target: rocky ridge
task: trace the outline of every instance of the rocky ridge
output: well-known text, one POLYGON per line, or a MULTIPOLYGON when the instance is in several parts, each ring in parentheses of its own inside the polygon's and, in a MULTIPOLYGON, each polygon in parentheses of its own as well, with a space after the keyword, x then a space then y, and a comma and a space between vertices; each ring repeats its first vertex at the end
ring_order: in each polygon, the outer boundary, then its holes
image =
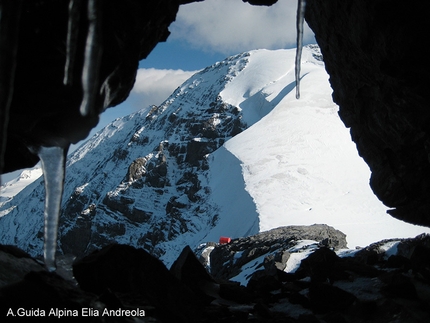
MULTIPOLYGON (((95 136, 88 144, 77 150, 67 163, 67 171, 70 175, 66 180, 60 231, 62 251, 79 255, 110 242, 116 236, 124 235, 126 231, 138 227, 140 232, 148 232, 143 236, 139 234, 135 243, 160 256, 164 251, 155 248, 162 240, 171 240, 177 235, 196 230, 187 225, 188 217, 206 213, 201 225, 205 226, 209 218, 216 218, 215 207, 208 205, 212 210, 202 209, 202 201, 209 193, 205 187, 205 172, 208 168, 206 156, 218 148, 227 140, 247 127, 241 120, 240 109, 224 102, 219 94, 224 86, 246 65, 248 52, 209 67, 197 74, 179 88, 160 107, 154 106, 114 122, 95 136), (164 212, 169 220, 153 218, 153 213, 164 212), (78 162, 85 154, 87 158, 85 166, 78 162), (108 225, 111 237, 105 234, 108 225), (154 200, 162 205, 154 207, 154 200), (199 86, 210 81, 210 86, 199 86)), ((40 248, 41 226, 37 225, 27 235, 26 249, 31 253, 40 248)), ((33 190, 32 197, 39 196, 36 200, 43 199, 42 178, 28 190, 33 190)), ((35 219, 44 212, 38 205, 28 207, 35 219)), ((10 215, 19 213, 20 207, 13 209, 10 215)), ((11 205, 6 205, 3 209, 9 209, 11 205)))

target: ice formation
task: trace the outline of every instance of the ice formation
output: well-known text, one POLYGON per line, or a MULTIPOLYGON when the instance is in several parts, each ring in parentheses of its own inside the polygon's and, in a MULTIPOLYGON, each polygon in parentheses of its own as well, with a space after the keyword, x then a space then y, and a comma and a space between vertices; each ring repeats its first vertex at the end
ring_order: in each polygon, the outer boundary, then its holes
POLYGON ((81 0, 70 0, 69 5, 69 9, 68 29, 67 33, 66 54, 66 58, 64 78, 63 83, 66 85, 71 85, 73 80, 72 81, 73 70, 76 52, 77 46, 77 41, 79 29, 80 12, 81 0))
POLYGON ((63 191, 65 170, 65 149, 60 147, 40 147, 38 153, 42 166, 45 185, 45 199, 44 222, 44 258, 46 268, 50 271, 56 271, 55 255, 57 246, 57 238, 59 218, 62 195, 63 191))
POLYGON ((100 57, 102 49, 100 37, 101 38, 100 30, 101 26, 101 13, 99 9, 99 5, 98 0, 89 0, 88 3, 87 16, 89 24, 86 42, 86 45, 84 57, 84 64, 82 74, 82 85, 84 94, 80 109, 81 115, 85 116, 89 114, 95 98, 98 82, 98 76, 100 57))
POLYGON ((297 35, 297 46, 296 53, 295 68, 296 90, 296 99, 300 99, 300 79, 301 61, 303 42, 304 19, 305 17, 306 0, 298 0, 297 17, 296 21, 297 35))

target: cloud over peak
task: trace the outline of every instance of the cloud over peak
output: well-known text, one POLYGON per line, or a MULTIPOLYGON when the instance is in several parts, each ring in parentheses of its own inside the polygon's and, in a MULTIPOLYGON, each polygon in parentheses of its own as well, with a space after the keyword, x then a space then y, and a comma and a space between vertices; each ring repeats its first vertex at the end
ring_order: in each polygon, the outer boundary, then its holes
MULTIPOLYGON (((175 23, 171 25, 172 38, 185 41, 194 47, 202 50, 219 52, 227 55, 248 50, 262 48, 272 49, 294 47, 296 40, 296 16, 297 0, 287 0, 279 1, 270 7, 258 6, 252 6, 239 0, 205 0, 205 1, 181 6, 175 23)), ((313 41, 313 33, 306 24, 305 33, 305 41, 313 41)))

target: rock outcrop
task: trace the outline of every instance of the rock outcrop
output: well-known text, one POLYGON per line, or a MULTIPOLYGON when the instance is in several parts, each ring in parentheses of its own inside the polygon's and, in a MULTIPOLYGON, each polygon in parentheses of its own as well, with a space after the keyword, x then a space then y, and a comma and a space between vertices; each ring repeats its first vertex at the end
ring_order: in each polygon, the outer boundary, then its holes
MULTIPOLYGON (((14 321, 22 315, 28 318, 44 314, 43 320, 73 322, 84 319, 94 322, 191 322, 207 323, 228 322, 290 322, 298 323, 321 322, 425 322, 430 319, 429 302, 430 289, 429 258, 430 238, 427 234, 410 239, 380 241, 360 250, 342 250, 335 252, 321 240, 320 244, 307 242, 307 246, 299 241, 293 242, 287 230, 282 230, 284 234, 278 234, 279 242, 284 238, 293 249, 285 270, 270 266, 270 261, 264 262, 264 269, 254 268, 246 269, 251 277, 247 284, 212 277, 198 260, 189 247, 185 248, 169 270, 158 260, 143 250, 124 245, 110 245, 73 263, 73 277, 68 270, 60 275, 48 272, 25 254, 14 249, 2 247, 0 253, 2 280, 0 288, 0 316, 3 321, 14 321), (9 263, 18 267, 4 266, 9 263)), ((248 248, 256 249, 268 241, 273 234, 252 236, 248 248)), ((334 233, 334 229, 315 226, 309 227, 311 236, 317 228, 334 233)), ((342 242, 342 235, 339 241, 330 234, 331 242, 342 242)), ((297 232, 306 233, 306 227, 300 227, 297 232)), ((222 266, 212 259, 211 266, 222 266)))
POLYGON ((290 254, 296 248, 299 241, 308 240, 313 241, 316 246, 320 245, 337 250, 342 248, 346 248, 347 244, 345 234, 327 225, 316 224, 311 226, 292 226, 282 227, 263 232, 249 237, 234 239, 230 243, 217 245, 210 254, 209 259, 211 274, 215 277, 221 279, 230 279, 238 275, 245 267, 260 257, 260 261, 255 262, 254 267, 269 266, 284 270, 290 254))

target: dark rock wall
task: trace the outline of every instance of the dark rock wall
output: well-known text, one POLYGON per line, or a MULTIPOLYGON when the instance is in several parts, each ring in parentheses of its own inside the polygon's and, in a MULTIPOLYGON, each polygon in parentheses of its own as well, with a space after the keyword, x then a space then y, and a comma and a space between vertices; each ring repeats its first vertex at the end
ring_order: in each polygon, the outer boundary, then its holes
POLYGON ((92 20, 88 17, 87 0, 74 1, 80 5, 78 11, 79 21, 76 22, 76 52, 72 57, 73 64, 67 85, 63 80, 68 49, 67 42, 69 11, 69 0, 23 0, 21 1, 2 1, 0 7, 4 9, 2 23, 2 38, 0 61, 1 75, 13 75, 13 83, 2 77, 0 84, 2 90, 0 116, 2 120, 0 131, 3 140, 7 136, 7 143, 2 142, 2 150, 5 150, 4 167, 0 162, 0 172, 7 172, 34 165, 39 159, 28 151, 27 146, 66 146, 84 139, 92 128, 98 123, 98 115, 106 108, 117 105, 126 99, 134 83, 139 61, 147 56, 159 41, 165 41, 169 34, 168 27, 175 18, 180 4, 188 2, 181 0, 153 0, 149 1, 131 0, 118 1, 114 0, 96 1, 98 10, 96 19, 100 30, 98 40, 93 44, 100 51, 97 67, 92 79, 95 93, 88 116, 81 116, 80 110, 83 94, 83 84, 82 77, 84 65, 88 31, 92 20), (16 44, 16 53, 10 50, 10 44, 16 44), (16 65, 15 69, 9 68, 16 65))
POLYGON ((340 116, 346 126, 351 128, 352 139, 357 145, 359 153, 370 166, 372 173, 370 184, 376 195, 388 206, 394 208, 388 212, 395 217, 411 223, 429 226, 430 186, 430 93, 428 89, 430 73, 427 61, 430 56, 430 48, 426 42, 427 34, 430 29, 430 21, 427 16, 426 2, 416 0, 407 2, 403 1, 367 0, 359 1, 331 0, 310 0, 307 5, 306 20, 316 36, 317 41, 321 48, 333 91, 333 99, 340 107, 340 116))

